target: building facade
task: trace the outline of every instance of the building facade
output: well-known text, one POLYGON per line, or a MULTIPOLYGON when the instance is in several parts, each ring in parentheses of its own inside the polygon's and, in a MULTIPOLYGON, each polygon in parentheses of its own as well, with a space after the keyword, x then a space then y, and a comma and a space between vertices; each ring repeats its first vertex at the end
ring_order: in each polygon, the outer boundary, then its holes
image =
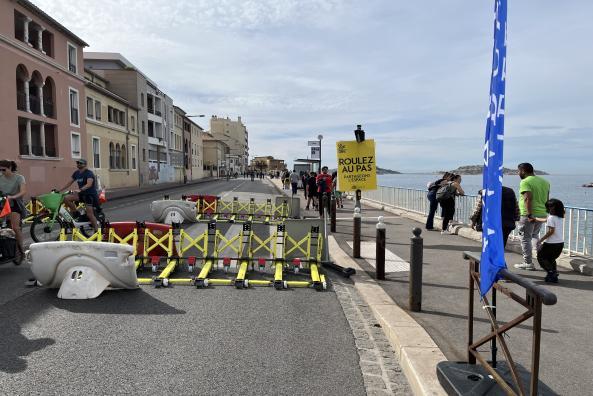
POLYGON ((210 133, 204 133, 203 138, 203 151, 204 163, 203 168, 205 177, 220 177, 224 175, 225 171, 228 167, 227 161, 230 151, 229 146, 224 142, 214 138, 210 133))
POLYGON ((74 160, 87 156, 85 118, 81 111, 85 93, 83 66, 83 49, 87 44, 28 0, 0 0, 0 108, 0 128, 2 140, 0 147, 0 157, 17 161, 20 173, 26 178, 29 196, 47 192, 54 188, 63 186, 75 169, 74 160))
POLYGON ((240 115, 236 122, 227 117, 222 118, 213 115, 210 120, 210 132, 214 138, 224 142, 229 148, 229 171, 232 173, 243 173, 247 171, 248 167, 249 152, 248 133, 246 126, 243 124, 240 115))
POLYGON ((88 155, 88 166, 94 171, 101 183, 101 186, 108 189, 112 188, 135 187, 139 186, 138 163, 138 111, 125 100, 108 89, 109 82, 90 70, 85 70, 86 84, 86 122, 88 138, 86 142, 88 155))
POLYGON ((204 132, 202 128, 197 124, 189 119, 191 132, 190 143, 191 148, 189 161, 191 164, 191 180, 195 180, 200 179, 204 177, 204 157, 203 152, 204 148, 203 141, 203 136, 204 132))
POLYGON ((185 116, 185 111, 174 105, 174 126, 170 134, 171 140, 170 147, 171 159, 172 157, 171 163, 175 165, 176 168, 177 178, 182 181, 187 180, 188 176, 185 168, 183 140, 184 142, 185 116))
POLYGON ((276 159, 272 156, 259 156, 253 158, 250 164, 251 169, 267 172, 281 172, 287 169, 284 160, 276 159))

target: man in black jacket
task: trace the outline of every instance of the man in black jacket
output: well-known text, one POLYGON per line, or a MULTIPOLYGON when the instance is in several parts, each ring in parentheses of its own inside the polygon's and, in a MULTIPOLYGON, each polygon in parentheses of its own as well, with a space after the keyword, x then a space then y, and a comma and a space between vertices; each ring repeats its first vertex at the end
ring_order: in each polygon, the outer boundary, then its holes
MULTIPOLYGON (((502 224, 503 238, 503 243, 506 248, 509 235, 516 227, 516 223, 519 219, 519 209, 517 199, 514 191, 510 187, 502 186, 501 207, 502 224)), ((472 228, 478 231, 482 231, 482 196, 483 190, 480 190, 474 211, 474 212, 470 218, 472 224, 472 228)))

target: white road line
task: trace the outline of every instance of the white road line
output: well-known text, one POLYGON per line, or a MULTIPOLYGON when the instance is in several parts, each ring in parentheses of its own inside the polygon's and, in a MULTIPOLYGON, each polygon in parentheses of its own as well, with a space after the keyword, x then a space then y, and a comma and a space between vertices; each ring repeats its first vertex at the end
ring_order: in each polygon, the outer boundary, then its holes
MULTIPOLYGON (((337 217, 336 220, 351 220, 354 218, 352 217, 337 217)), ((400 218, 400 216, 383 216, 384 219, 393 219, 400 218)), ((377 216, 365 216, 367 217, 362 217, 363 220, 368 219, 377 219, 377 216)))
POLYGON ((244 184, 245 184, 246 181, 244 181, 242 182, 234 188, 232 190, 228 191, 221 196, 221 198, 223 198, 225 197, 232 192, 233 192, 239 188, 244 184))
MULTIPOLYGON (((409 271, 409 263, 404 260, 392 252, 386 248, 385 255, 385 273, 401 272, 405 272, 409 271)), ((370 265, 376 268, 376 246, 375 242, 361 242, 361 257, 365 259, 370 265)), ((351 249, 353 245, 352 240, 347 242, 351 249)))

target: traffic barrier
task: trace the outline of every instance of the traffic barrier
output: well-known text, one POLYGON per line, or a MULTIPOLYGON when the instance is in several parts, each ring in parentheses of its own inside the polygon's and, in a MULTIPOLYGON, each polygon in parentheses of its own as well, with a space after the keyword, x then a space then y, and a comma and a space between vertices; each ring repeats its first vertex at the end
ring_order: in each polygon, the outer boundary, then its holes
POLYGON ((133 247, 104 242, 91 243, 72 241, 53 242, 33 243, 26 253, 27 260, 36 279, 38 284, 50 288, 59 288, 58 297, 65 299, 89 299, 96 298, 108 287, 116 288, 133 289, 138 287, 137 278, 133 260, 133 247))

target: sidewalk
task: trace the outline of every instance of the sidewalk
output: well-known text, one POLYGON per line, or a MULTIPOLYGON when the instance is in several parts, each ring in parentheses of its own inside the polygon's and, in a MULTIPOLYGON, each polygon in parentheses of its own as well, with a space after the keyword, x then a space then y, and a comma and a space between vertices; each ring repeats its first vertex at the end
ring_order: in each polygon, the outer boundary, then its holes
MULTIPOLYGON (((424 341, 426 353, 432 340, 449 361, 467 361, 468 262, 461 257, 464 251, 480 252, 481 242, 456 235, 442 235, 438 232, 424 230, 423 223, 389 212, 363 205, 362 242, 367 246, 362 259, 353 259, 351 246, 353 226, 353 201, 344 200, 344 209, 337 209, 337 232, 332 234, 337 244, 333 247, 330 237, 331 255, 338 264, 348 266, 352 264, 362 269, 352 279, 360 289, 381 288, 382 294, 374 290, 365 297, 393 344, 402 351, 416 340, 424 341), (373 257, 363 257, 374 255, 377 216, 384 216, 387 236, 387 249, 402 263, 409 262, 411 230, 417 226, 423 230, 424 251, 422 312, 407 311, 409 272, 405 265, 392 266, 384 281, 376 281, 373 257), (423 333, 416 323, 429 333, 428 340, 418 334, 423 333), (399 311, 390 307, 390 300, 399 305, 399 311)), ((543 282, 545 271, 515 271, 513 265, 522 261, 521 254, 507 251, 506 256, 509 269, 553 291, 559 297, 556 306, 543 306, 542 337, 540 367, 540 381, 557 393, 566 394, 589 394, 593 383, 589 364, 593 351, 591 320, 593 316, 593 306, 590 302, 593 289, 593 278, 560 266, 560 284, 547 284, 543 282)), ((531 352, 531 319, 509 332, 508 342, 513 358, 524 367, 529 367, 531 352)), ((430 387, 436 377, 433 352, 410 357, 400 353, 402 368, 408 364, 402 359, 417 359, 409 364, 421 365, 423 357, 426 366, 419 371, 408 368, 406 372, 410 382, 430 387)), ((505 296, 498 294, 498 320, 506 321, 521 313, 520 307, 505 296)), ((477 321, 474 332, 476 339, 489 332, 489 323, 476 294, 476 306, 474 311, 477 321)), ((290 196, 290 191, 282 189, 279 181, 272 180, 279 190, 290 196)), ((480 349, 484 355, 490 356, 490 346, 486 345, 480 349)), ((302 212, 304 207, 303 192, 299 190, 302 212)), ((498 358, 501 362, 505 358, 499 348, 498 358)), ((304 215, 315 215, 314 211, 305 211, 304 215)))

